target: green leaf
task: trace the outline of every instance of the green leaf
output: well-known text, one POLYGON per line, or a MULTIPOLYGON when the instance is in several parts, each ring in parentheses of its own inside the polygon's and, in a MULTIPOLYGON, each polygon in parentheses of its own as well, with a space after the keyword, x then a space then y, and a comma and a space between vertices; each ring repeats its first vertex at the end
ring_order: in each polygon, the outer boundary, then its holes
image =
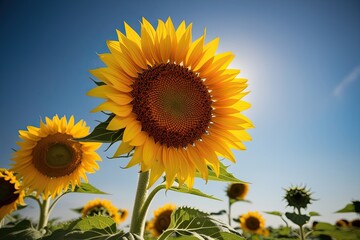
POLYGON ((250 200, 242 199, 232 199, 231 197, 230 202, 231 205, 237 202, 241 202, 252 203, 250 200))
POLYGON ((81 213, 83 209, 83 207, 79 207, 81 208, 76 208, 70 209, 73 211, 77 213, 81 213))
POLYGON ((312 231, 312 236, 326 235, 330 236, 335 239, 348 240, 355 240, 360 239, 360 229, 352 228, 354 229, 348 228, 338 228, 334 225, 328 223, 320 222, 315 226, 313 233, 312 231))
POLYGON ((76 229, 82 231, 87 231, 95 228, 96 229, 102 229, 109 228, 112 232, 116 232, 116 224, 112 218, 106 216, 99 215, 95 216, 85 217, 76 221, 71 225, 71 229, 74 230, 76 229))
MULTIPOLYGON (((220 160, 220 171, 219 176, 216 176, 216 174, 212 168, 208 167, 208 180, 219 181, 233 183, 247 183, 237 178, 232 174, 228 172, 227 171, 228 166, 225 166, 220 160)), ((201 174, 198 172, 196 172, 195 176, 201 178, 201 174)))
POLYGON ((75 187, 74 192, 78 193, 82 193, 97 194, 109 194, 107 193, 106 193, 102 191, 101 191, 90 184, 88 183, 81 183, 80 185, 75 187))
POLYGON ((182 193, 190 194, 207 198, 215 200, 217 200, 221 201, 221 199, 216 198, 210 195, 208 195, 202 192, 198 189, 194 188, 190 189, 185 185, 184 185, 180 187, 176 187, 174 186, 169 188, 168 190, 169 190, 182 193))
POLYGON ((284 214, 278 211, 264 211, 264 213, 272 215, 278 216, 282 217, 281 216, 284 214))
POLYGON ((322 216, 317 212, 311 211, 310 213, 309 211, 309 216, 322 216))
POLYGON ((84 142, 95 142, 110 143, 114 143, 121 140, 123 135, 124 129, 122 129, 115 131, 111 131, 106 129, 108 125, 115 115, 116 114, 111 114, 105 122, 102 122, 97 125, 91 133, 87 136, 82 138, 77 138, 73 140, 84 142))
POLYGON ((177 209, 172 213, 171 217, 171 221, 168 229, 163 232, 157 240, 164 240, 175 234, 179 236, 183 239, 203 239, 211 240, 209 239, 223 240, 228 239, 243 240, 244 238, 236 231, 226 224, 217 219, 213 218, 208 214, 192 208, 182 207, 177 209))
POLYGON ((355 212, 355 207, 353 203, 350 203, 348 204, 343 208, 335 212, 336 213, 344 213, 351 212, 355 212))
POLYGON ((307 222, 310 218, 309 216, 300 214, 301 215, 294 213, 287 212, 286 211, 285 216, 294 223, 300 226, 302 226, 307 223, 307 222))
POLYGON ((23 220, 13 225, 5 225, 4 227, 0 228, 0 239, 13 240, 20 240, 18 239, 25 240, 32 240, 39 239, 43 236, 42 232, 41 232, 34 228, 29 220, 23 220))

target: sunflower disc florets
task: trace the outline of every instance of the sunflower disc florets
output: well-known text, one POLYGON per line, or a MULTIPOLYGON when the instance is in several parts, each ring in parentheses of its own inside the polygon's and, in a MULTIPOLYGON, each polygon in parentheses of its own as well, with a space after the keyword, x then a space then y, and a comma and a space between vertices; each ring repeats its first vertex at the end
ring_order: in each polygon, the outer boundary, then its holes
POLYGON ((308 205, 309 204, 310 204, 313 199, 311 197, 311 193, 304 187, 300 187, 296 186, 286 190, 286 193, 284 198, 287 202, 289 207, 290 206, 298 209, 302 208, 306 209, 308 205))

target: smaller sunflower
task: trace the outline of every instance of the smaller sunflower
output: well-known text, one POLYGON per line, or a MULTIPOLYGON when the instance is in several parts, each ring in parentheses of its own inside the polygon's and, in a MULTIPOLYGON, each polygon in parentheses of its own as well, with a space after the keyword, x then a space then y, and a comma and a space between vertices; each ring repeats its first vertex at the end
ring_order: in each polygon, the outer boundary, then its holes
POLYGON ((349 223, 350 226, 353 227, 360 228, 360 219, 355 219, 353 220, 349 223))
POLYGON ((68 122, 65 116, 61 118, 56 115, 51 119, 46 116, 45 123, 40 120, 40 127, 28 126, 26 130, 19 130, 19 136, 23 141, 17 143, 21 148, 14 153, 12 170, 17 173, 22 180, 23 186, 27 188, 31 191, 36 191, 37 195, 43 194, 43 198, 54 197, 60 194, 71 186, 73 191, 81 182, 81 178, 87 181, 86 173, 92 173, 100 167, 96 162, 101 160, 100 156, 95 152, 101 145, 100 143, 88 142, 79 142, 72 140, 75 138, 80 138, 88 135, 90 129, 86 125, 85 121, 81 120, 76 124, 72 115, 68 122))
POLYGON ((12 172, 5 169, 0 169, 0 220, 4 218, 3 217, 17 209, 17 205, 19 204, 24 205, 24 201, 25 191, 20 188, 20 184, 19 182, 12 172))
POLYGON ((257 234, 262 235, 263 235, 265 226, 265 221, 263 217, 257 212, 249 212, 240 216, 240 225, 242 230, 243 228, 243 231, 257 234))
POLYGON ((245 199, 246 196, 249 190, 249 188, 248 184, 238 183, 233 183, 231 184, 230 184, 227 190, 227 196, 231 199, 237 200, 241 200, 245 199))
POLYGON ((286 189, 286 193, 284 199, 287 201, 288 205, 297 209, 303 208, 306 209, 309 203, 310 205, 311 203, 312 202, 310 201, 315 200, 311 198, 311 192, 304 187, 300 187, 296 186, 288 189, 286 189))
POLYGON ((82 212, 81 211, 83 217, 100 215, 107 216, 111 218, 118 224, 125 221, 127 217, 128 213, 126 209, 120 209, 120 210, 116 207, 114 206, 110 200, 102 199, 96 199, 90 201, 83 207, 82 212))
POLYGON ((147 224, 146 229, 151 232, 151 234, 155 237, 157 237, 161 235, 163 231, 164 231, 169 227, 171 219, 171 215, 172 213, 176 208, 176 206, 172 204, 166 204, 162 207, 161 207, 154 211, 154 218, 150 221, 147 224))
POLYGON ((336 221, 335 225, 339 227, 348 227, 349 225, 349 221, 345 219, 341 219, 337 221, 336 221))

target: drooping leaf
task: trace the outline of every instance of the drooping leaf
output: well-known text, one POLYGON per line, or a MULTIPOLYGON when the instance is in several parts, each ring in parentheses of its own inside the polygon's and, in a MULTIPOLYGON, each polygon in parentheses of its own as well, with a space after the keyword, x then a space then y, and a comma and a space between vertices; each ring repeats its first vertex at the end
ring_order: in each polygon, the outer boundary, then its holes
POLYGON ((221 199, 216 198, 210 195, 204 193, 198 189, 194 188, 190 189, 185 185, 178 187, 173 186, 168 189, 169 190, 182 193, 190 194, 207 198, 215 200, 217 200, 221 201, 221 199))
POLYGON ((344 208, 343 208, 335 212, 336 213, 344 213, 351 212, 355 212, 355 205, 352 203, 347 204, 344 208))
POLYGON ((232 199, 231 197, 230 202, 231 205, 237 202, 253 203, 249 200, 243 199, 232 199))
MULTIPOLYGON (((208 180, 219 181, 233 183, 247 183, 237 178, 232 174, 227 171, 228 166, 225 166, 220 160, 220 171, 219 176, 216 176, 216 174, 213 169, 209 167, 208 170, 208 180)), ((195 176, 201 178, 201 174, 198 172, 196 172, 195 176)))
POLYGON ((89 135, 82 138, 77 138, 73 140, 84 142, 95 142, 110 143, 114 143, 121 140, 123 135, 124 129, 122 129, 115 131, 107 130, 108 125, 115 115, 116 114, 110 114, 110 115, 106 121, 104 122, 99 123, 89 135))
POLYGON ((322 216, 317 212, 311 211, 310 213, 309 211, 309 216, 322 216))
POLYGON ((294 223, 298 225, 298 226, 302 226, 308 222, 310 218, 310 217, 306 215, 299 214, 287 212, 286 211, 285 216, 294 223))
POLYGON ((157 240, 164 240, 175 234, 184 238, 181 239, 203 239, 210 240, 211 239, 222 240, 228 239, 241 240, 245 239, 239 233, 229 226, 219 220, 214 218, 208 214, 192 208, 182 207, 177 209, 172 213, 171 217, 171 221, 168 229, 163 232, 157 240))
POLYGON ((72 208, 71 210, 77 213, 81 213, 83 209, 83 207, 79 207, 81 208, 72 208))
POLYGON ((224 210, 221 210, 217 212, 211 212, 210 215, 214 215, 217 216, 222 215, 227 213, 227 211, 223 209, 224 210))
POLYGON ((278 211, 264 211, 264 213, 272 215, 278 216, 282 217, 281 216, 284 214, 278 211))
POLYGON ((75 187, 74 192, 78 193, 82 193, 99 194, 109 194, 107 193, 106 193, 98 189, 92 185, 88 183, 84 183, 84 182, 80 184, 81 185, 75 187))
POLYGON ((25 219, 19 222, 14 225, 5 225, 4 227, 0 228, 0 239, 13 240, 20 240, 18 239, 27 240, 34 240, 42 238, 43 235, 44 234, 33 227, 30 221, 25 219))

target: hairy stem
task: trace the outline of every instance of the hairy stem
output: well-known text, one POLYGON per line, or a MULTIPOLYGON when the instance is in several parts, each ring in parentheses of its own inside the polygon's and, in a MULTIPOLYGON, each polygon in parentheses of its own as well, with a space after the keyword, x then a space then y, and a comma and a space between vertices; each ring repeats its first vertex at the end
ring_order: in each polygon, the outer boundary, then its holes
POLYGON ((39 230, 47 226, 48 221, 49 217, 50 197, 47 199, 43 200, 41 204, 40 205, 40 215, 39 219, 38 230, 39 230))

